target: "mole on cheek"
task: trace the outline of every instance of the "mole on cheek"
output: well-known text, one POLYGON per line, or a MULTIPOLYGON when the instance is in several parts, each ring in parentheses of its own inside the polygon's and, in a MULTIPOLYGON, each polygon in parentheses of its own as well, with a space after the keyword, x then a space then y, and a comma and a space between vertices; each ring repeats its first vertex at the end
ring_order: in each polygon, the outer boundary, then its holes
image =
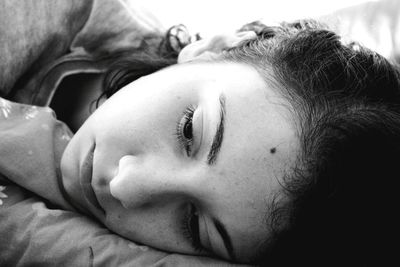
POLYGON ((272 148, 271 147, 270 152, 271 154, 275 154, 276 152, 276 147, 272 148))

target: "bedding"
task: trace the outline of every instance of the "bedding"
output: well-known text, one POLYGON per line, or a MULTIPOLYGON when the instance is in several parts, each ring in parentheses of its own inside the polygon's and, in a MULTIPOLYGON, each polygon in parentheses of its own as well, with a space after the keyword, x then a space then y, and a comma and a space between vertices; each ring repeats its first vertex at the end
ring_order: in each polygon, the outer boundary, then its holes
POLYGON ((116 55, 136 49, 141 49, 145 46, 149 49, 157 49, 166 31, 163 25, 153 18, 128 6, 124 0, 65 0, 22 0, 17 2, 12 0, 1 0, 0 5, 0 70, 0 96, 16 102, 44 106, 48 105, 62 79, 69 75, 81 73, 104 73, 110 63, 110 55, 116 55))
POLYGON ((110 62, 108 55, 141 48, 144 42, 151 49, 157 49, 166 30, 155 19, 138 10, 123 0, 91 0, 87 1, 73 0, 25 0, 19 1, 5 0, 0 3, 0 94, 0 127, 0 266, 190 266, 233 266, 233 264, 205 257, 195 257, 159 251, 127 240, 111 232, 88 215, 81 214, 69 202, 58 183, 60 157, 72 134, 68 127, 56 119, 53 111, 48 106, 57 87, 65 76, 81 73, 103 73, 110 62))
POLYGON ((181 255, 159 251, 127 240, 113 233, 92 218, 76 211, 63 193, 62 188, 59 184, 59 164, 62 153, 72 134, 65 124, 55 119, 54 113, 50 108, 14 103, 0 98, 0 168, 0 266, 29 266, 37 264, 41 266, 221 266, 234 266, 236 265, 210 258, 181 255))
POLYGON ((320 18, 323 21, 347 40, 356 41, 369 48, 394 61, 399 62, 400 48, 400 1, 396 0, 380 0, 378 1, 373 1, 335 11, 320 18))
MULTIPOLYGON (((0 98, 0 266, 24 266, 28 265, 53 266, 232 266, 241 266, 210 258, 189 256, 159 251, 127 240, 111 232, 88 215, 81 214, 69 203, 58 183, 58 163, 63 150, 72 134, 64 124, 56 120, 53 112, 47 106, 61 80, 66 76, 78 73, 103 73, 109 62, 106 56, 112 53, 140 47, 144 38, 151 48, 158 46, 165 29, 157 20, 133 9, 133 1, 117 1, 102 0, 80 1, 46 0, 24 1, 2 0, 0 6, 0 87, 1 96, 13 101, 27 104, 19 104, 0 98)), ((400 25, 398 19, 400 8, 397 0, 386 0, 340 11, 324 18, 330 23, 334 22, 338 31, 353 38, 391 58, 398 57, 400 25)))

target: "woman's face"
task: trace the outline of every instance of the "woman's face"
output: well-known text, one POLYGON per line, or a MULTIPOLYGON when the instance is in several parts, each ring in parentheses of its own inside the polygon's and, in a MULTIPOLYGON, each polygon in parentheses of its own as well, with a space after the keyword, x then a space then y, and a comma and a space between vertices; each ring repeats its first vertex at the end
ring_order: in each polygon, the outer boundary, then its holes
POLYGON ((269 235, 267 224, 269 204, 280 190, 280 179, 294 162, 298 148, 298 143, 286 101, 267 84, 255 70, 247 66, 234 63, 190 63, 171 67, 140 79, 124 87, 93 113, 78 131, 66 149, 62 159, 61 168, 65 189, 75 203, 96 216, 111 230, 134 241, 167 251, 192 254, 214 254, 230 260, 249 261, 269 235))

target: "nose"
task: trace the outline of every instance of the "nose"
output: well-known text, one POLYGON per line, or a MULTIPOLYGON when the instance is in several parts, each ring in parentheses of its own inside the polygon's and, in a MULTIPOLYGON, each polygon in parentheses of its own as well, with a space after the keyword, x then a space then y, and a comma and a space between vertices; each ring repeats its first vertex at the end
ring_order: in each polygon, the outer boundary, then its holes
POLYGON ((130 155, 126 155, 120 159, 117 173, 110 183, 110 191, 112 196, 121 202, 124 207, 128 209, 142 207, 146 205, 150 205, 156 203, 165 203, 170 200, 179 198, 185 195, 189 195, 194 196, 200 193, 198 189, 196 179, 190 178, 187 171, 182 170, 174 164, 170 162, 165 163, 161 160, 156 158, 148 158, 138 157, 130 155))

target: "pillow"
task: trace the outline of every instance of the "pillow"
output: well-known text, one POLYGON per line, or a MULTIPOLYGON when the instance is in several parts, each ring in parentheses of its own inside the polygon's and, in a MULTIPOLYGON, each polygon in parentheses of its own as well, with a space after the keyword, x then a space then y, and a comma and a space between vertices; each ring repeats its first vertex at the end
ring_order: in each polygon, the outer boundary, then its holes
POLYGON ((49 203, 5 178, 0 175, 0 266, 30 266, 35 265, 44 266, 233 266, 245 266, 232 264, 219 260, 206 257, 184 255, 164 252, 129 241, 113 233, 97 222, 81 214, 56 208, 49 203))
POLYGON ((373 1, 357 5, 339 10, 320 18, 346 39, 357 42, 379 53, 389 59, 398 61, 400 57, 400 29, 399 25, 400 13, 400 1, 396 0, 382 0, 378 1, 373 1))

